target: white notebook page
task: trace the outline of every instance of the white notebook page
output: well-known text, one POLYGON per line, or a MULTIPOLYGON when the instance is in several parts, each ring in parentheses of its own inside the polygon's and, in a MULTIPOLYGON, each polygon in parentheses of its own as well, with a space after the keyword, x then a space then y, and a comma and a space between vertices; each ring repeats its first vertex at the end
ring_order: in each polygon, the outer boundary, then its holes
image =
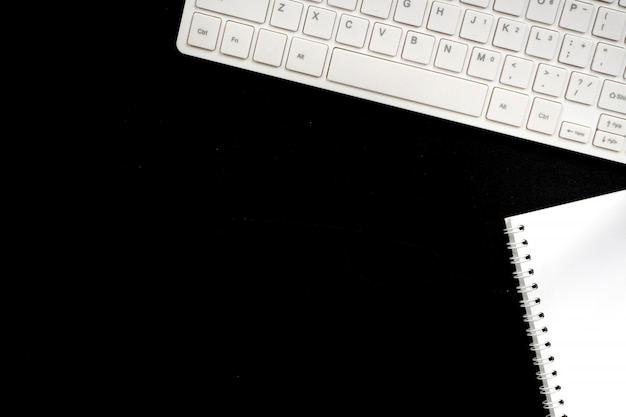
POLYGON ((506 218, 507 227, 524 226, 524 231, 510 235, 515 242, 527 241, 528 245, 512 251, 514 256, 531 255, 531 260, 515 265, 519 272, 534 270, 533 274, 521 279, 521 285, 538 284, 538 289, 527 293, 528 299, 540 298, 540 303, 526 310, 533 314, 543 313, 545 318, 529 324, 530 329, 547 327, 548 331, 536 337, 535 343, 549 342, 551 346, 539 352, 539 357, 554 356, 554 361, 541 368, 547 373, 557 370, 557 375, 546 382, 550 387, 561 386, 560 390, 548 396, 549 401, 563 400, 564 404, 551 411, 551 416, 585 417, 608 416, 626 416, 626 190, 506 218))

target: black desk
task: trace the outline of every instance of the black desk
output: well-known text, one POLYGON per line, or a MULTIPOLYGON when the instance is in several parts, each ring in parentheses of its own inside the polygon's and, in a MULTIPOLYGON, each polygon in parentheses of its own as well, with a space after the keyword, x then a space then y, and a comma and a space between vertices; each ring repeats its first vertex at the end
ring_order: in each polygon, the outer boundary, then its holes
POLYGON ((117 375, 122 388, 134 391, 137 403, 173 408, 199 405, 209 413, 222 402, 231 409, 301 415, 308 411, 362 413, 421 415, 433 406, 444 415, 544 417, 521 316, 502 229, 505 216, 626 188, 626 167, 591 158, 237 70, 183 56, 174 47, 182 0, 148 10, 138 7, 124 18, 113 54, 102 61, 108 70, 100 98, 113 100, 98 117, 103 134, 99 147, 98 202, 102 214, 88 229, 103 244, 104 273, 113 278, 107 291, 115 314, 103 318, 103 330, 111 336, 103 372, 117 375))

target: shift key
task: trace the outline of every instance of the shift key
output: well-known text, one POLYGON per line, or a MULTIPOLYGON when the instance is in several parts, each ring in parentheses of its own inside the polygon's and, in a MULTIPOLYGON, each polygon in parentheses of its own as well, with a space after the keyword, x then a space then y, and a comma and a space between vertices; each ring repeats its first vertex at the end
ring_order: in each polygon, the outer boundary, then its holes
POLYGON ((265 21, 270 0, 197 0, 196 3, 197 7, 211 11, 260 23, 265 21))
POLYGON ((607 80, 604 84, 598 104, 598 107, 605 109, 612 110, 626 115, 626 84, 607 80))

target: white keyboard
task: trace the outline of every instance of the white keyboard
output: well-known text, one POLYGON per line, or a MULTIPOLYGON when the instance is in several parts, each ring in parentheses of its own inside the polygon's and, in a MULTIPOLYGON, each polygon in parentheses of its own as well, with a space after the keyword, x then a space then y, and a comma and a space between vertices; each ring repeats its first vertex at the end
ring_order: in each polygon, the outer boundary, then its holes
POLYGON ((626 0, 244 0, 186 0, 177 41, 178 50, 188 55, 445 119, 621 163, 626 165, 626 0))

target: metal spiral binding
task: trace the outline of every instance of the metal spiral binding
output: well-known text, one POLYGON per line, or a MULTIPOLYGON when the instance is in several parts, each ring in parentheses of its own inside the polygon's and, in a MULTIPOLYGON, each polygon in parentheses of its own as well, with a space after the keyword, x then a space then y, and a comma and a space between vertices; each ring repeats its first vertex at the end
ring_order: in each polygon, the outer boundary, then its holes
POLYGON ((519 302, 522 307, 533 307, 538 305, 541 303, 541 299, 537 297, 538 298, 530 299, 525 299, 519 302))
POLYGON ((528 293, 534 291, 538 289, 538 284, 534 283, 533 284, 524 286, 520 285, 521 286, 516 287, 518 293, 528 293))
POLYGON ((542 381, 547 381, 545 380, 551 379, 557 376, 558 375, 557 371, 545 372, 538 371, 537 373, 536 371, 537 379, 538 379, 542 381))
POLYGON ((540 320, 544 318, 544 314, 543 313, 539 313, 537 314, 532 315, 524 314, 523 317, 524 321, 527 322, 534 322, 540 320))
POLYGON ((543 408, 546 409, 553 409, 561 406, 564 405, 564 401, 563 400, 551 401, 546 400, 544 401, 543 402, 543 408))
POLYGON ((540 390, 542 394, 553 394, 561 390, 560 384, 556 386, 552 387, 540 387, 540 390))
POLYGON ((530 270, 517 271, 513 274, 515 278, 519 280, 531 277, 533 274, 534 276, 534 270, 532 269, 528 269, 530 270))
MULTIPOLYGON (((540 311, 534 311, 541 303, 540 297, 530 295, 539 289, 539 285, 529 280, 534 276, 534 268, 522 265, 533 260, 530 254, 518 251, 523 250, 532 244, 526 239, 522 237, 512 240, 507 244, 507 248, 512 251, 514 256, 510 257, 511 264, 515 266, 514 278, 521 284, 516 287, 517 292, 523 296, 520 305, 526 312, 522 317, 525 322, 529 323, 529 327, 526 331, 527 335, 533 339, 529 346, 530 350, 537 353, 532 363, 540 369, 536 373, 537 379, 543 382, 540 388, 541 394, 545 395, 546 399, 543 403, 543 408, 553 410, 564 405, 564 401, 555 396, 560 392, 561 386, 552 382, 558 375, 556 370, 545 369, 547 365, 552 365, 556 358, 546 352, 551 346, 550 341, 538 341, 539 337, 548 334, 548 328, 538 323, 545 318, 544 313, 540 311)), ((504 229, 504 233, 512 238, 514 234, 525 232, 525 227, 521 225, 504 229)), ((563 414, 559 417, 568 417, 563 414)))
POLYGON ((550 357, 539 358, 535 357, 533 360, 533 364, 539 366, 548 364, 554 361, 554 357, 552 356, 548 356, 550 357))
POLYGON ((527 254, 522 256, 512 257, 510 259, 512 264, 519 264, 530 261, 531 260, 531 256, 527 254))
POLYGON ((520 225, 520 226, 513 227, 504 229, 504 233, 507 234, 511 234, 515 233, 522 232, 525 230, 525 226, 524 225, 520 225))
POLYGON ((540 351, 547 349, 551 347, 551 343, 550 342, 547 342, 543 343, 533 343, 529 344, 530 350, 535 352, 540 351))
POLYGON ((527 240, 523 239, 525 240, 523 240, 519 242, 511 242, 507 243, 507 248, 510 249, 518 249, 527 246, 528 244, 527 240))
POLYGON ((537 329, 531 330, 533 329, 527 329, 526 333, 527 333, 528 336, 538 336, 547 333, 548 329, 544 326, 543 328, 537 329))

